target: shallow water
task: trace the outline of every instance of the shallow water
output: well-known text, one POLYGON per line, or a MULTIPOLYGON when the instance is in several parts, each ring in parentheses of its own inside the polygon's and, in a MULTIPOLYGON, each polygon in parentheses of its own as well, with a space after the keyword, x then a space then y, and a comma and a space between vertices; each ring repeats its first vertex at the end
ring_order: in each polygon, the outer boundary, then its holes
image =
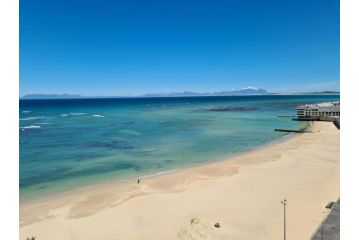
POLYGON ((65 100, 20 100, 20 193, 21 199, 34 198, 57 192, 61 192, 105 181, 153 174, 194 164, 199 164, 230 156, 262 145, 279 138, 286 133, 272 131, 276 128, 300 129, 306 126, 306 122, 293 121, 289 118, 278 118, 277 115, 284 114, 295 115, 297 104, 340 100, 338 96, 331 95, 313 96, 274 96, 214 97, 186 98, 87 99, 65 100))

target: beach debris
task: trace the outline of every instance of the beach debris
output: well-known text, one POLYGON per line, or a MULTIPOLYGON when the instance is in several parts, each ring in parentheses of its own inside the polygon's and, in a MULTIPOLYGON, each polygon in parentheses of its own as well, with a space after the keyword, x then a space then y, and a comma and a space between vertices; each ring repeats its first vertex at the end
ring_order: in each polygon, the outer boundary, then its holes
POLYGON ((332 201, 328 203, 325 207, 325 208, 330 209, 332 208, 335 203, 336 202, 332 202, 332 201))
POLYGON ((178 234, 178 240, 211 240, 226 239, 224 235, 223 236, 223 231, 216 231, 213 227, 213 223, 214 221, 204 219, 196 217, 191 217, 193 218, 188 219, 183 226, 179 229, 178 234))
POLYGON ((30 237, 27 237, 26 240, 35 240, 37 238, 33 236, 30 237))
POLYGON ((219 228, 221 227, 220 223, 218 222, 214 224, 214 227, 219 228))
POLYGON ((191 225, 200 223, 200 220, 198 218, 195 218, 191 219, 191 225))

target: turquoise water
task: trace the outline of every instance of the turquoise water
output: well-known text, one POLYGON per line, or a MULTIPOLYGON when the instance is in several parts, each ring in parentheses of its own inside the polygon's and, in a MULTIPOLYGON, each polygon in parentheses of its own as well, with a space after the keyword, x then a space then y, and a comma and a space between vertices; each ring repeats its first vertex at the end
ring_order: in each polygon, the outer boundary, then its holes
POLYGON ((190 165, 213 161, 239 153, 270 142, 286 134, 272 131, 276 128, 300 129, 306 126, 305 122, 293 121, 289 118, 277 118, 279 114, 295 114, 297 104, 339 100, 339 96, 310 96, 252 96, 230 97, 172 98, 102 99, 52 100, 20 100, 20 199, 35 198, 115 179, 125 179, 157 173, 190 165))

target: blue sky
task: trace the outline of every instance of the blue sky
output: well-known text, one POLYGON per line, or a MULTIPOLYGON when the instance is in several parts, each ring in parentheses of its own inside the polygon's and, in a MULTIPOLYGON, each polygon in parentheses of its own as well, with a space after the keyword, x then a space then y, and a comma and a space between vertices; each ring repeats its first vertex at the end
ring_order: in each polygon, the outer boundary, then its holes
POLYGON ((138 95, 146 93, 189 91, 205 92, 238 89, 249 86, 264 88, 273 92, 290 92, 332 90, 339 90, 339 0, 251 0, 191 1, 109 0, 53 0, 20 0, 20 95, 35 93, 63 93, 89 95, 138 95))

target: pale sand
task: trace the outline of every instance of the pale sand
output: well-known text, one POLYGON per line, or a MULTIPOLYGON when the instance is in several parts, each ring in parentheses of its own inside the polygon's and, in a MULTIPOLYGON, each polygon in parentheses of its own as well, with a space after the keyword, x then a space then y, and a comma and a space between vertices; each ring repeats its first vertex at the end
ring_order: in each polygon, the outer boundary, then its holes
POLYGON ((55 198, 22 203, 20 207, 20 240, 32 235, 37 236, 36 240, 93 239, 154 239, 158 240, 185 239, 283 239, 283 208, 279 201, 284 197, 288 198, 287 213, 287 239, 308 239, 322 218, 325 205, 330 201, 335 201, 339 196, 339 132, 331 122, 317 122, 312 126, 313 133, 300 134, 286 141, 268 146, 224 161, 186 169, 176 172, 145 179, 140 183, 110 183, 87 189, 78 190, 55 198), (212 227, 215 222, 222 224, 220 228, 212 227), (199 223, 196 219, 191 225, 192 218, 199 218, 199 223))

